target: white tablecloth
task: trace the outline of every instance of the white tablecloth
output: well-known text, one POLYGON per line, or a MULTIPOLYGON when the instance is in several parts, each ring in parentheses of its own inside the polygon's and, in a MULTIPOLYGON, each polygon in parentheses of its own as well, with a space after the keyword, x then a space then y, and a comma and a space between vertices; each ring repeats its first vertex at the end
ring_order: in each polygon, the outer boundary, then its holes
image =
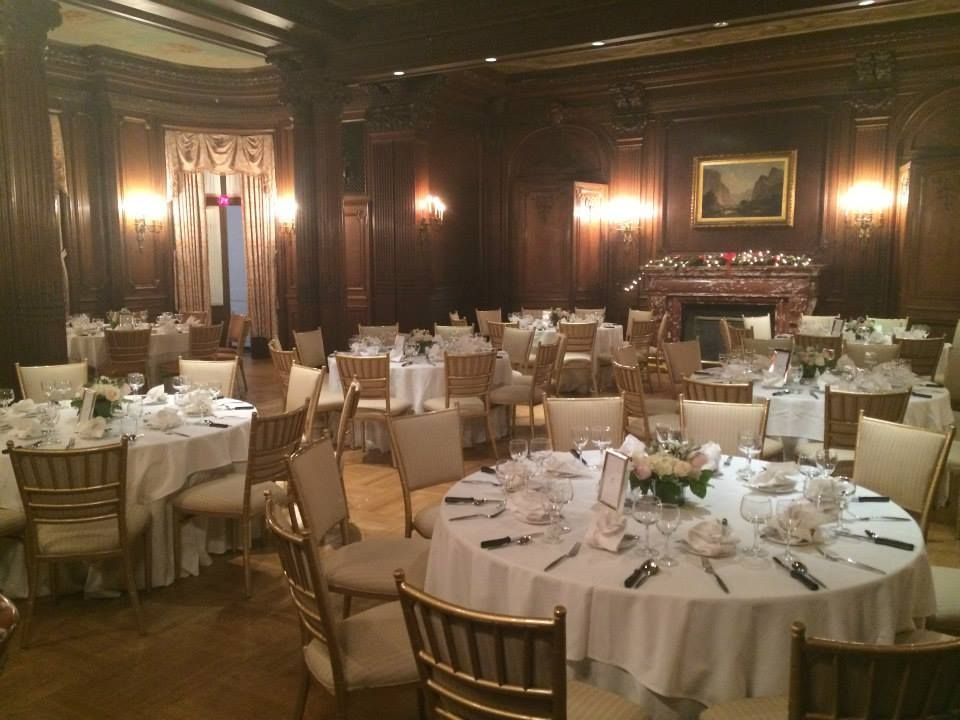
MULTIPOLYGON (((868 524, 884 535, 912 542, 919 549, 907 551, 842 538, 831 546, 835 552, 887 570, 885 577, 825 561, 811 547, 796 551, 829 589, 811 592, 769 560, 757 567, 736 558, 714 560, 714 566, 732 591, 726 596, 693 556, 679 555, 680 566, 663 570, 637 590, 624 589, 623 581, 644 560, 635 549, 619 555, 584 546, 578 555, 545 574, 541 568, 582 539, 597 492, 596 479, 574 480, 575 498, 563 511, 573 531, 557 546, 537 540, 530 544, 481 551, 480 540, 541 530, 505 513, 496 519, 450 523, 447 518, 465 512, 461 506, 443 506, 432 541, 425 589, 445 599, 484 611, 547 617, 558 603, 567 607, 567 658, 598 685, 619 674, 618 689, 651 708, 651 691, 662 696, 712 704, 746 696, 785 695, 788 685, 790 624, 797 619, 806 624, 810 635, 875 643, 891 643, 896 632, 914 628, 914 620, 936 609, 930 571, 920 531, 914 522, 868 524)), ((709 516, 726 518, 744 543, 752 540, 750 525, 740 519, 738 507, 744 489, 734 478, 739 459, 715 480, 705 500, 693 499, 682 512, 683 522, 674 537, 684 537, 694 522, 709 516)), ((906 514, 891 504, 857 505, 858 515, 906 514)), ((456 485, 450 494, 478 494, 478 485, 456 485)), ((642 531, 631 519, 628 532, 642 531)), ((856 523, 855 529, 861 533, 865 523, 856 523)))
MULTIPOLYGON (((162 333, 155 330, 151 336, 147 360, 148 370, 148 380, 152 386, 160 381, 159 366, 164 363, 177 360, 181 355, 186 356, 189 350, 189 334, 180 332, 162 333)), ((78 362, 86 358, 91 368, 98 368, 106 365, 109 361, 109 353, 104 334, 86 335, 77 335, 68 329, 67 334, 68 356, 71 362, 78 362)))
MULTIPOLYGON (((191 436, 185 437, 142 428, 143 436, 129 445, 127 467, 127 495, 129 502, 148 506, 153 520, 153 582, 155 586, 171 584, 174 580, 173 563, 172 517, 168 505, 169 498, 185 486, 191 474, 246 461, 252 411, 221 409, 233 401, 219 401, 215 410, 217 422, 229 424, 229 428, 217 428, 199 424, 196 418, 190 418, 174 431, 191 436)), ((4 540, 0 546, 0 588, 11 597, 25 597, 27 587, 22 545, 19 540, 4 540)), ((199 565, 210 562, 206 554, 206 527, 200 519, 184 526, 183 567, 196 575, 199 565)), ((0 456, 0 507, 21 509, 22 505, 9 456, 0 456)), ((61 411, 58 437, 65 442, 75 430, 76 416, 71 409, 61 411)), ((105 584, 111 586, 111 580, 104 581, 99 568, 93 566, 82 583, 88 591, 95 591, 105 584)), ((81 448, 117 442, 116 430, 101 441, 76 438, 75 447, 81 448)), ((146 405, 144 414, 148 416, 161 406, 146 405)), ((15 439, 8 433, 2 433, 0 440, 4 448, 8 439, 15 439)))
MULTIPOLYGON (((445 376, 443 363, 431 364, 423 357, 418 357, 411 365, 390 361, 390 396, 411 403, 414 414, 424 413, 424 403, 427 399, 445 396, 445 376)), ((366 444, 382 451, 390 450, 390 439, 384 423, 366 423, 366 444)), ((483 419, 464 423, 464 445, 468 446, 486 441, 486 432, 483 419)), ((492 386, 496 387, 512 383, 512 371, 508 357, 504 354, 497 358, 492 386)), ((328 362, 330 392, 342 393, 335 355, 329 355, 328 362)), ((498 408, 493 414, 494 429, 499 437, 507 433, 506 415, 498 408)))

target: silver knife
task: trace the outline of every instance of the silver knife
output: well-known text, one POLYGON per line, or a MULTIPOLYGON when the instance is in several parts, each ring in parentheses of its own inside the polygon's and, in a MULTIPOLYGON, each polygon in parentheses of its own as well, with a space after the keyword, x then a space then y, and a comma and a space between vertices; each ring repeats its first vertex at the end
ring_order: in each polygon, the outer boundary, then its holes
POLYGON ((71 437, 68 441, 65 449, 71 449, 74 447, 75 443, 75 438, 71 437))
POLYGON ((821 555, 827 559, 836 562, 848 564, 854 567, 867 571, 882 575, 888 574, 883 570, 856 560, 831 553, 818 547, 821 555))
POLYGON ((845 518, 845 521, 849 522, 862 521, 911 521, 912 518, 896 516, 878 516, 866 517, 856 516, 852 518, 845 518))
POLYGON ((569 551, 549 563, 545 566, 543 571, 546 572, 550 570, 566 559, 577 555, 582 544, 578 541, 573 545, 569 551))

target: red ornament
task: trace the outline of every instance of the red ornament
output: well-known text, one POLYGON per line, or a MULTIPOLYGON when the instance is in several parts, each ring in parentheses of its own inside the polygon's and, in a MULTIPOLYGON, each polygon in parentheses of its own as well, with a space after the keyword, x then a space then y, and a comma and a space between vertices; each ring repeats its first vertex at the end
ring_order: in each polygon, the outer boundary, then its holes
POLYGON ((721 254, 721 255, 724 260, 725 264, 731 264, 736 256, 736 252, 725 252, 721 254))

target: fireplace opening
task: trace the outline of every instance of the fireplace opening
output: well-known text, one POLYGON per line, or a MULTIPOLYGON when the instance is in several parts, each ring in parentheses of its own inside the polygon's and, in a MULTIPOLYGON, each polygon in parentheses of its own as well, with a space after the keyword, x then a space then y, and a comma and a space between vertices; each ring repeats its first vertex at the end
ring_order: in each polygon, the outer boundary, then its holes
POLYGON ((775 305, 737 303, 712 304, 684 303, 682 314, 682 340, 700 339, 701 355, 704 360, 717 360, 723 347, 719 324, 720 319, 726 319, 732 326, 743 327, 743 316, 755 316, 768 315, 773 318, 775 310, 775 305))

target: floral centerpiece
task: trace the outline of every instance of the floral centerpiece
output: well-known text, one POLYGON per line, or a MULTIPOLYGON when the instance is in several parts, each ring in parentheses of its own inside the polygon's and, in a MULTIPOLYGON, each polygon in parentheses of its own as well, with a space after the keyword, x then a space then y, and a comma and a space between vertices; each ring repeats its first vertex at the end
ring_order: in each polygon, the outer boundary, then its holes
POLYGON ((687 442, 671 441, 665 443, 655 442, 650 447, 650 453, 640 449, 632 455, 632 468, 629 478, 631 489, 639 489, 645 495, 651 492, 663 502, 681 505, 685 503, 685 489, 689 488, 694 495, 700 498, 705 498, 709 485, 709 481, 714 473, 709 456, 701 447, 687 442))
POLYGON ((844 323, 844 331, 847 333, 852 333, 855 339, 859 341, 867 341, 876 332, 880 332, 880 327, 873 321, 862 316, 844 323))
MULTIPOLYGON (((93 416, 108 419, 112 417, 114 411, 120 404, 122 400, 130 391, 130 387, 121 381, 101 376, 98 380, 86 386, 86 387, 96 393, 93 411, 93 416)), ((71 405, 79 410, 83 402, 83 393, 71 401, 71 405)))
POLYGON ((425 355, 429 349, 433 346, 436 341, 435 337, 427 330, 423 329, 413 329, 409 336, 409 341, 415 345, 418 354, 425 355))
POLYGON ((829 348, 823 348, 819 349, 812 347, 808 347, 795 352, 795 362, 799 364, 802 369, 802 376, 807 379, 814 378, 819 374, 836 367, 836 358, 833 349, 829 348))
POLYGON ((550 321, 554 327, 558 327, 561 320, 565 320, 570 317, 570 313, 562 308, 557 307, 549 309, 550 321))

